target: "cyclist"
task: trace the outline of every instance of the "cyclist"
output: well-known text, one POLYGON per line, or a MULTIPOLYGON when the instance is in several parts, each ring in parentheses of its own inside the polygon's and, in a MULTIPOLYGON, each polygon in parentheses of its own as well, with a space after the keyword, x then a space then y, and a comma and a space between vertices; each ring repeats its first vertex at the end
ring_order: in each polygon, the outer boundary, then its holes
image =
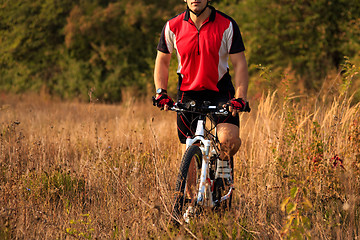
MULTIPOLYGON (((233 19, 209 5, 210 0, 184 0, 188 8, 182 13, 167 21, 162 31, 157 48, 157 55, 155 63, 154 80, 156 89, 155 104, 159 107, 166 110, 173 105, 173 101, 167 94, 167 88, 169 72, 169 66, 172 52, 176 51, 178 62, 178 95, 177 100, 182 102, 197 101, 208 101, 213 104, 228 103, 232 114, 227 117, 216 117, 218 135, 222 151, 220 157, 223 161, 217 166, 224 166, 223 170, 219 172, 219 177, 230 178, 230 171, 228 161, 238 150, 241 144, 239 136, 239 121, 238 112, 243 111, 249 107, 247 102, 248 74, 246 59, 244 53, 245 49, 238 26, 233 19), (233 79, 234 85, 232 83, 228 65, 228 57, 232 62, 234 73, 233 79)), ((193 114, 178 113, 177 119, 178 135, 181 143, 185 143, 187 137, 192 136, 196 128, 193 123, 193 114)))

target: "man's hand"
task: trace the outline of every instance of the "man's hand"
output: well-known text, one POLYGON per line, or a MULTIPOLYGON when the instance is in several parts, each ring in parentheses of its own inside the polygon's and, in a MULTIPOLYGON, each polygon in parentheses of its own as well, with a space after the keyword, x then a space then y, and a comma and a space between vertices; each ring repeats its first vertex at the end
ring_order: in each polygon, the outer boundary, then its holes
POLYGON ((227 105, 229 106, 229 111, 233 113, 232 114, 234 117, 237 113, 242 112, 250 112, 251 110, 247 101, 245 101, 241 98, 234 98, 230 100, 227 105))
POLYGON ((158 94, 155 96, 153 96, 153 105, 159 107, 160 109, 164 109, 166 112, 170 106, 171 108, 174 104, 174 101, 166 94, 158 94))

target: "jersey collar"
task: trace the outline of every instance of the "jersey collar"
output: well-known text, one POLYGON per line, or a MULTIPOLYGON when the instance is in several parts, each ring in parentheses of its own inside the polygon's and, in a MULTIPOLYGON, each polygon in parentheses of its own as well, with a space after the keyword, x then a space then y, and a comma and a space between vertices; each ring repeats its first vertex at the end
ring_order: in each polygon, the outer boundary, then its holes
MULTIPOLYGON (((211 22, 215 21, 216 9, 212 6, 209 5, 208 7, 211 9, 211 13, 209 17, 209 22, 211 22)), ((186 8, 184 19, 184 21, 189 21, 190 17, 190 11, 187 9, 186 8)))

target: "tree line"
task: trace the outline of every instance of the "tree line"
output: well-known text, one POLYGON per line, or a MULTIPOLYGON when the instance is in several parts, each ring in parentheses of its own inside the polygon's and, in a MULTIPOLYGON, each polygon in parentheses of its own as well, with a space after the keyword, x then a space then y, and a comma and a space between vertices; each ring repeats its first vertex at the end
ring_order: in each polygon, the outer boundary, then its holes
MULTIPOLYGON (((135 1, 117 0, 2 0, 0 4, 0 90, 17 93, 43 90, 66 99, 78 98, 86 100, 90 91, 98 98, 107 102, 121 102, 121 94, 124 88, 131 86, 143 93, 152 85, 152 75, 157 43, 163 26, 168 19, 183 11, 186 6, 181 0, 141 0, 135 1)), ((287 68, 295 73, 296 81, 301 81, 307 89, 318 89, 330 70, 338 69, 346 56, 356 63, 360 63, 360 2, 356 0, 238 0, 211 1, 215 7, 233 17, 237 22, 243 35, 251 75, 255 75, 265 66, 280 74, 287 68)))

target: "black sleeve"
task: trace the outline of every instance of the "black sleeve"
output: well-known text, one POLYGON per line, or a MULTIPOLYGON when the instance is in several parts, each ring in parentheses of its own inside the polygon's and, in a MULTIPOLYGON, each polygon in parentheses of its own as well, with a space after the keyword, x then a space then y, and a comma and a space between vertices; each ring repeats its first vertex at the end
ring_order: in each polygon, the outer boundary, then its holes
POLYGON ((167 46, 166 41, 165 35, 165 31, 167 24, 168 23, 166 23, 163 28, 161 34, 160 39, 158 44, 157 49, 158 50, 164 53, 170 53, 167 46))
POLYGON ((232 21, 233 31, 233 35, 232 44, 230 50, 230 54, 238 53, 246 50, 245 49, 245 48, 240 31, 240 30, 237 24, 233 19, 232 21))

